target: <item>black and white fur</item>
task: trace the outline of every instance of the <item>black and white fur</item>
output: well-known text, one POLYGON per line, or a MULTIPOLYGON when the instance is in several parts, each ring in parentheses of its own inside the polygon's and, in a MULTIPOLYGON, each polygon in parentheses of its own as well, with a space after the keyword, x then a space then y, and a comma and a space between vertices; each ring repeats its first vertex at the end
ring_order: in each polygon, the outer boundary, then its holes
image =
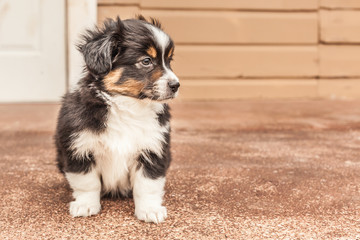
POLYGON ((84 57, 86 65, 85 75, 79 82, 77 88, 64 96, 59 116, 55 139, 57 150, 57 160, 59 168, 64 174, 72 189, 75 200, 70 203, 70 214, 74 217, 96 215, 101 210, 100 199, 103 195, 133 196, 135 204, 135 214, 138 219, 157 223, 162 222, 167 216, 166 208, 162 205, 165 181, 165 175, 171 161, 170 146, 170 114, 166 100, 174 98, 178 94, 179 80, 171 69, 170 63, 173 55, 174 45, 170 37, 162 31, 159 23, 155 20, 148 21, 141 15, 138 19, 122 20, 106 20, 103 27, 88 31, 83 37, 83 43, 78 46, 84 57))

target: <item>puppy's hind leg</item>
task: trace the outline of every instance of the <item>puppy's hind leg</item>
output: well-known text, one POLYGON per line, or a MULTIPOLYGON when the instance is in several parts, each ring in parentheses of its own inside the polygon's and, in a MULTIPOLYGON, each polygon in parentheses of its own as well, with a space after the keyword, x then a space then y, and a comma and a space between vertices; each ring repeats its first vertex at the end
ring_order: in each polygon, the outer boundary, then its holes
POLYGON ((87 173, 65 173, 67 179, 70 185, 73 190, 73 196, 76 200, 70 203, 70 214, 74 217, 78 217, 82 216, 82 217, 94 215, 98 214, 101 208, 100 201, 101 183, 100 178, 94 169, 87 173))

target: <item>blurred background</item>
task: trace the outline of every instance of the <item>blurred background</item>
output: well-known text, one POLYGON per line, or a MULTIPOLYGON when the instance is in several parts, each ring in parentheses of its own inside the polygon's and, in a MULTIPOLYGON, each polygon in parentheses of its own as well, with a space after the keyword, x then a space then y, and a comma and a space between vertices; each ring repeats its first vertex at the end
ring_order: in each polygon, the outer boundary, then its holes
POLYGON ((131 18, 138 14, 159 19, 163 25, 164 30, 171 35, 176 44, 174 70, 181 80, 181 90, 180 99, 216 100, 221 99, 246 99, 269 98, 277 99, 302 98, 329 98, 352 99, 360 98, 360 1, 354 0, 166 0, 0 0, 0 102, 48 102, 59 101, 61 95, 71 88, 81 76, 82 58, 74 47, 81 32, 87 27, 91 27, 109 17, 113 18, 119 15, 122 19, 131 18))

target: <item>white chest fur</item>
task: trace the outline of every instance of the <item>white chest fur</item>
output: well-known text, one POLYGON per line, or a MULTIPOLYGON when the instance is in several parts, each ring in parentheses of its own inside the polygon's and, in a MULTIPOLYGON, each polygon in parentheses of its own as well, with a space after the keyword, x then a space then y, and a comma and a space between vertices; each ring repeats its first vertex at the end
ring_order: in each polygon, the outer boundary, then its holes
POLYGON ((162 142, 165 140, 163 134, 169 130, 169 126, 160 126, 157 118, 157 114, 163 111, 163 104, 144 100, 142 101, 126 97, 117 97, 111 101, 106 123, 106 130, 99 134, 89 131, 83 131, 74 135, 72 147, 76 154, 82 155, 93 154, 96 163, 95 166, 97 173, 102 177, 103 189, 106 192, 120 191, 122 194, 126 194, 132 187, 130 181, 130 177, 131 169, 136 167, 136 159, 142 151, 147 150, 160 154, 162 150, 162 142))

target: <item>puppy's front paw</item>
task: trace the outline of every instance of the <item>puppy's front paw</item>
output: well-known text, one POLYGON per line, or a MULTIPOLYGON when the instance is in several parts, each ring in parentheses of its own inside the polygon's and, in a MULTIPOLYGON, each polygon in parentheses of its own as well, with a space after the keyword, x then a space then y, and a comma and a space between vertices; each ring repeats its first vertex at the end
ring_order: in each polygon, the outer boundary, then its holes
POLYGON ((74 217, 84 217, 98 214, 101 208, 101 206, 99 202, 90 202, 78 201, 74 201, 70 203, 70 214, 74 217))
POLYGON ((159 223, 164 221, 167 216, 167 211, 165 207, 161 206, 157 207, 140 208, 136 208, 135 211, 135 216, 140 220, 142 220, 146 222, 150 222, 159 223))

